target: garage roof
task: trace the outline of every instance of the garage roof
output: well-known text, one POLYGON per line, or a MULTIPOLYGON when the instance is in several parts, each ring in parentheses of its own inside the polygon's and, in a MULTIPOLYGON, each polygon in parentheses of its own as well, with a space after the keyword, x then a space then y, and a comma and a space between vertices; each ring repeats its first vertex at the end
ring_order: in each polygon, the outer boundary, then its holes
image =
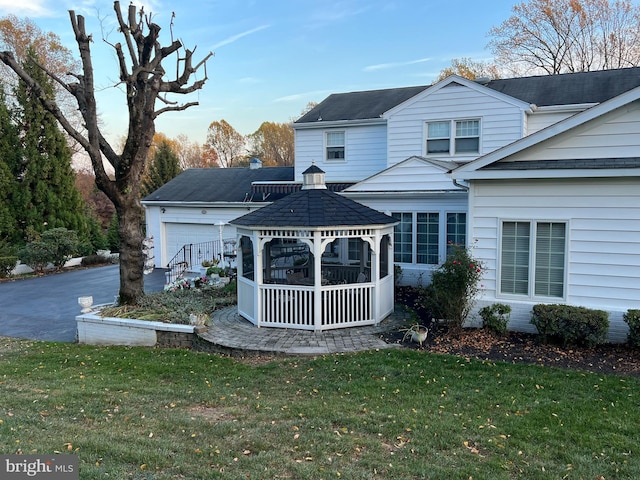
POLYGON ((261 193, 257 194, 253 186, 253 182, 288 182, 294 180, 294 167, 266 167, 264 168, 204 168, 188 169, 143 199, 144 204, 163 203, 178 203, 255 202, 272 201, 285 195, 275 192, 266 197, 261 193))

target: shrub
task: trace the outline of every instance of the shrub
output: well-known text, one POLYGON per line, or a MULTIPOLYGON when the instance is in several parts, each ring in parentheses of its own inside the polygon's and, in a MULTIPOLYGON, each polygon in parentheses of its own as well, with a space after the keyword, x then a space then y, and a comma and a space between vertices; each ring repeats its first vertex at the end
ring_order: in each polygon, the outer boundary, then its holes
POLYGON ((13 256, 0 256, 0 278, 4 278, 8 277, 16 266, 18 260, 17 256, 11 255, 13 256))
POLYGON ((509 305, 498 303, 496 303, 490 306, 486 306, 479 310, 479 314, 483 321, 483 327, 491 331, 500 335, 504 334, 507 330, 507 326, 510 319, 511 309, 509 305))
POLYGON ((20 260, 31 268, 36 272, 42 272, 50 262, 58 269, 62 268, 67 261, 77 252, 78 246, 78 237, 75 231, 64 228, 53 228, 42 233, 41 237, 32 241, 19 251, 19 256, 20 260))
POLYGON ((627 338, 628 342, 633 346, 640 347, 640 309, 629 309, 623 316, 624 321, 628 324, 629 328, 629 332, 627 338))
POLYGON ((608 313, 601 310, 590 309, 583 307, 556 304, 552 305, 539 304, 533 306, 531 322, 537 329, 543 342, 556 342, 566 346, 581 346, 592 347, 606 341, 606 337, 609 326, 608 313))
POLYGON ((449 244, 450 252, 445 261, 432 275, 431 282, 424 290, 423 302, 434 318, 443 319, 452 327, 461 328, 473 307, 478 293, 479 283, 482 273, 482 265, 473 257, 468 249, 459 245, 449 244))
POLYGON ((36 240, 29 243, 19 251, 18 256, 21 262, 28 266, 37 273, 43 272, 52 261, 53 257, 46 244, 40 240, 36 240))
POLYGON ((82 258, 81 263, 82 266, 88 266, 108 264, 109 263, 113 263, 111 257, 107 257, 103 255, 95 254, 91 255, 88 255, 82 258))

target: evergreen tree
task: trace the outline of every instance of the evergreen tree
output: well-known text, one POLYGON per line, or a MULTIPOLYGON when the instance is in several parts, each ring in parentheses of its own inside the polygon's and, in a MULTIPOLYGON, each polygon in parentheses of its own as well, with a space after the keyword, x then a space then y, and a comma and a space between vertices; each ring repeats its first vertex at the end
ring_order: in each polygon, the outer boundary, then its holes
MULTIPOLYGON (((59 129, 55 118, 47 112, 25 83, 21 81, 16 89, 16 98, 18 106, 18 126, 22 142, 22 159, 14 173, 18 180, 19 186, 14 201, 17 208, 17 218, 25 236, 29 231, 37 234, 52 228, 62 227, 77 232, 80 241, 89 241, 89 230, 85 206, 80 194, 75 185, 73 171, 71 167, 71 153, 65 137, 59 129)), ((24 65, 24 69, 45 88, 48 96, 53 100, 54 94, 52 83, 40 68, 30 59, 37 57, 32 49, 24 65)))
POLYGON ((19 138, 15 126, 11 120, 11 113, 7 105, 4 88, 0 83, 0 134, 0 241, 4 240, 10 244, 17 243, 20 238, 13 208, 13 197, 16 190, 16 180, 12 173, 19 160, 19 138))
POLYGON ((143 181, 141 193, 143 197, 148 195, 178 175, 181 171, 179 158, 166 140, 162 140, 158 146, 154 151, 153 157, 149 165, 148 171, 143 181))

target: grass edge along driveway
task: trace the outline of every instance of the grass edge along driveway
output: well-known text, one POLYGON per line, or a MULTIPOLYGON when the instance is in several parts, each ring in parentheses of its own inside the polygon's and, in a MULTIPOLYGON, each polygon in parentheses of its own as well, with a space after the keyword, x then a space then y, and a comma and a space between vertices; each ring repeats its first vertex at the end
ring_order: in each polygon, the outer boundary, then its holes
POLYGON ((0 338, 0 453, 73 454, 79 457, 81 479, 124 478, 145 479, 202 478, 413 479, 627 479, 640 478, 639 429, 640 381, 631 377, 611 376, 526 365, 492 363, 402 349, 327 356, 279 358, 262 364, 183 350, 87 346, 0 338))

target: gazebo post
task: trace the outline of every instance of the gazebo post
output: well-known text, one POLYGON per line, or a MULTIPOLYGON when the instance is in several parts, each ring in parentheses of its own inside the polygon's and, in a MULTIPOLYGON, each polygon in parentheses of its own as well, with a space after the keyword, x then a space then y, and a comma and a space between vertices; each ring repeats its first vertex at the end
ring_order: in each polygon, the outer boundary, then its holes
POLYGON ((313 232, 313 253, 314 257, 313 276, 314 280, 313 295, 313 305, 314 327, 315 330, 322 330, 322 279, 322 269, 321 264, 322 258, 322 251, 321 253, 322 243, 321 233, 318 229, 313 232))

